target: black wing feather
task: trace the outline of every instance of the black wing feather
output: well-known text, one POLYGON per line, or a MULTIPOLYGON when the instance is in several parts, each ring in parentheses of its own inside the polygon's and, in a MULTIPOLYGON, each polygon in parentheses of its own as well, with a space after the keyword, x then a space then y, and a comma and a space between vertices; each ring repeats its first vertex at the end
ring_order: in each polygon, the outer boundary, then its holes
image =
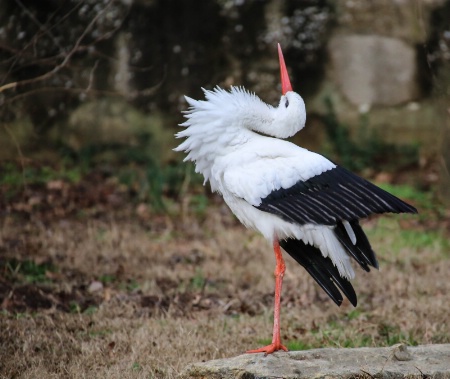
POLYGON ((294 259, 307 270, 307 271, 329 296, 339 307, 344 299, 338 289, 338 287, 355 307, 357 303, 357 296, 350 282, 345 278, 341 277, 338 270, 334 265, 329 257, 324 258, 319 249, 300 240, 292 239, 288 239, 279 241, 281 247, 294 259))
MULTIPOLYGON (((263 211, 277 215, 286 221, 301 225, 308 224, 313 224, 334 226, 334 231, 339 241, 364 270, 370 271, 369 265, 378 269, 378 263, 376 257, 364 232, 359 224, 358 219, 374 214, 390 212, 395 213, 418 213, 415 208, 394 196, 362 178, 339 166, 313 177, 306 181, 300 181, 288 189, 275 190, 262 200, 260 205, 255 207, 263 211), (342 221, 348 221, 356 237, 356 244, 353 243, 342 221)), ((279 242, 285 251, 301 264, 337 305, 342 304, 343 298, 339 288, 355 307, 358 299, 351 283, 340 275, 338 270, 329 257, 324 257, 318 248, 295 239, 287 239, 279 242)))
POLYGON ((353 244, 342 222, 338 222, 334 230, 338 239, 350 254, 366 272, 370 271, 369 265, 375 268, 378 268, 378 262, 375 254, 364 232, 359 224, 358 220, 354 220, 349 222, 349 223, 355 234, 356 239, 356 243, 353 244))
POLYGON ((418 213, 415 208, 364 179, 337 165, 335 168, 324 172, 305 181, 300 181, 288 189, 278 189, 269 194, 256 208, 279 216, 287 221, 303 225, 309 223, 327 225, 333 225, 342 220, 354 220, 367 217, 372 214, 391 212, 396 213, 418 213))

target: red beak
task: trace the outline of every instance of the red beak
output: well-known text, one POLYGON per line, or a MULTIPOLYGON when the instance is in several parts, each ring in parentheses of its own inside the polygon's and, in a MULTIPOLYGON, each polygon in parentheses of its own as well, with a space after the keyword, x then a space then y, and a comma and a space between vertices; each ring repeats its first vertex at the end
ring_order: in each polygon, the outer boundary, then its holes
POLYGON ((282 93, 284 95, 288 92, 293 90, 290 81, 283 55, 280 44, 278 42, 278 50, 280 66, 281 77, 282 93))

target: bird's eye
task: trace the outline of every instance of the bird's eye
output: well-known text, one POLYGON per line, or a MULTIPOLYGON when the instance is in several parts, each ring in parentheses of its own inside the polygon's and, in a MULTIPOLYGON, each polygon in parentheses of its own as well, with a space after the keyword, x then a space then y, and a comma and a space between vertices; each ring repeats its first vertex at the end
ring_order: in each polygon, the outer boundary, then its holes
POLYGON ((287 98, 285 102, 285 107, 287 108, 289 106, 289 102, 287 98))

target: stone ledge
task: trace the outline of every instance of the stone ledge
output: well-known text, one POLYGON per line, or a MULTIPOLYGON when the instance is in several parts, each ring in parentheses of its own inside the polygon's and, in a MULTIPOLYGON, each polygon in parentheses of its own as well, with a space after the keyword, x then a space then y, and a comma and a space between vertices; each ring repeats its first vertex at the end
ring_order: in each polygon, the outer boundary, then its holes
POLYGON ((413 347, 408 347, 403 344, 398 344, 391 347, 373 348, 326 348, 303 351, 279 352, 266 356, 262 354, 247 354, 227 359, 220 359, 188 365, 181 378, 224 379, 239 378, 244 379, 277 378, 354 379, 360 378, 395 379, 439 379, 450 378, 450 344, 432 345, 424 345, 413 347))

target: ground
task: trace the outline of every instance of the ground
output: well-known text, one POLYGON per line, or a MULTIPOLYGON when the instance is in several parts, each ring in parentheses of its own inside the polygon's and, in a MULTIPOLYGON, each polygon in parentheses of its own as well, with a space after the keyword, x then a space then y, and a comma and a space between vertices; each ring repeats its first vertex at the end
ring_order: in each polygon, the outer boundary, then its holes
MULTIPOLYGON (((12 192, 10 187, 2 186, 0 252, 0 378, 106 377, 111 378, 175 378, 188 363, 236 355, 271 341, 274 257, 271 248, 263 238, 243 228, 216 195, 190 195, 166 202, 166 209, 156 211, 147 203, 135 201, 128 190, 115 181, 92 174, 72 183, 66 180, 53 180, 12 192)), ((450 244, 448 238, 449 212, 435 205, 435 198, 413 192, 399 191, 399 195, 419 208, 420 215, 372 217, 363 224, 379 258, 381 270, 368 273, 358 269, 354 285, 359 298, 356 309, 346 301, 338 308, 299 265, 287 257, 287 269, 282 297, 281 325, 283 342, 292 350, 323 347, 386 346, 399 342, 411 344, 449 343, 448 305, 450 301, 450 244)))

